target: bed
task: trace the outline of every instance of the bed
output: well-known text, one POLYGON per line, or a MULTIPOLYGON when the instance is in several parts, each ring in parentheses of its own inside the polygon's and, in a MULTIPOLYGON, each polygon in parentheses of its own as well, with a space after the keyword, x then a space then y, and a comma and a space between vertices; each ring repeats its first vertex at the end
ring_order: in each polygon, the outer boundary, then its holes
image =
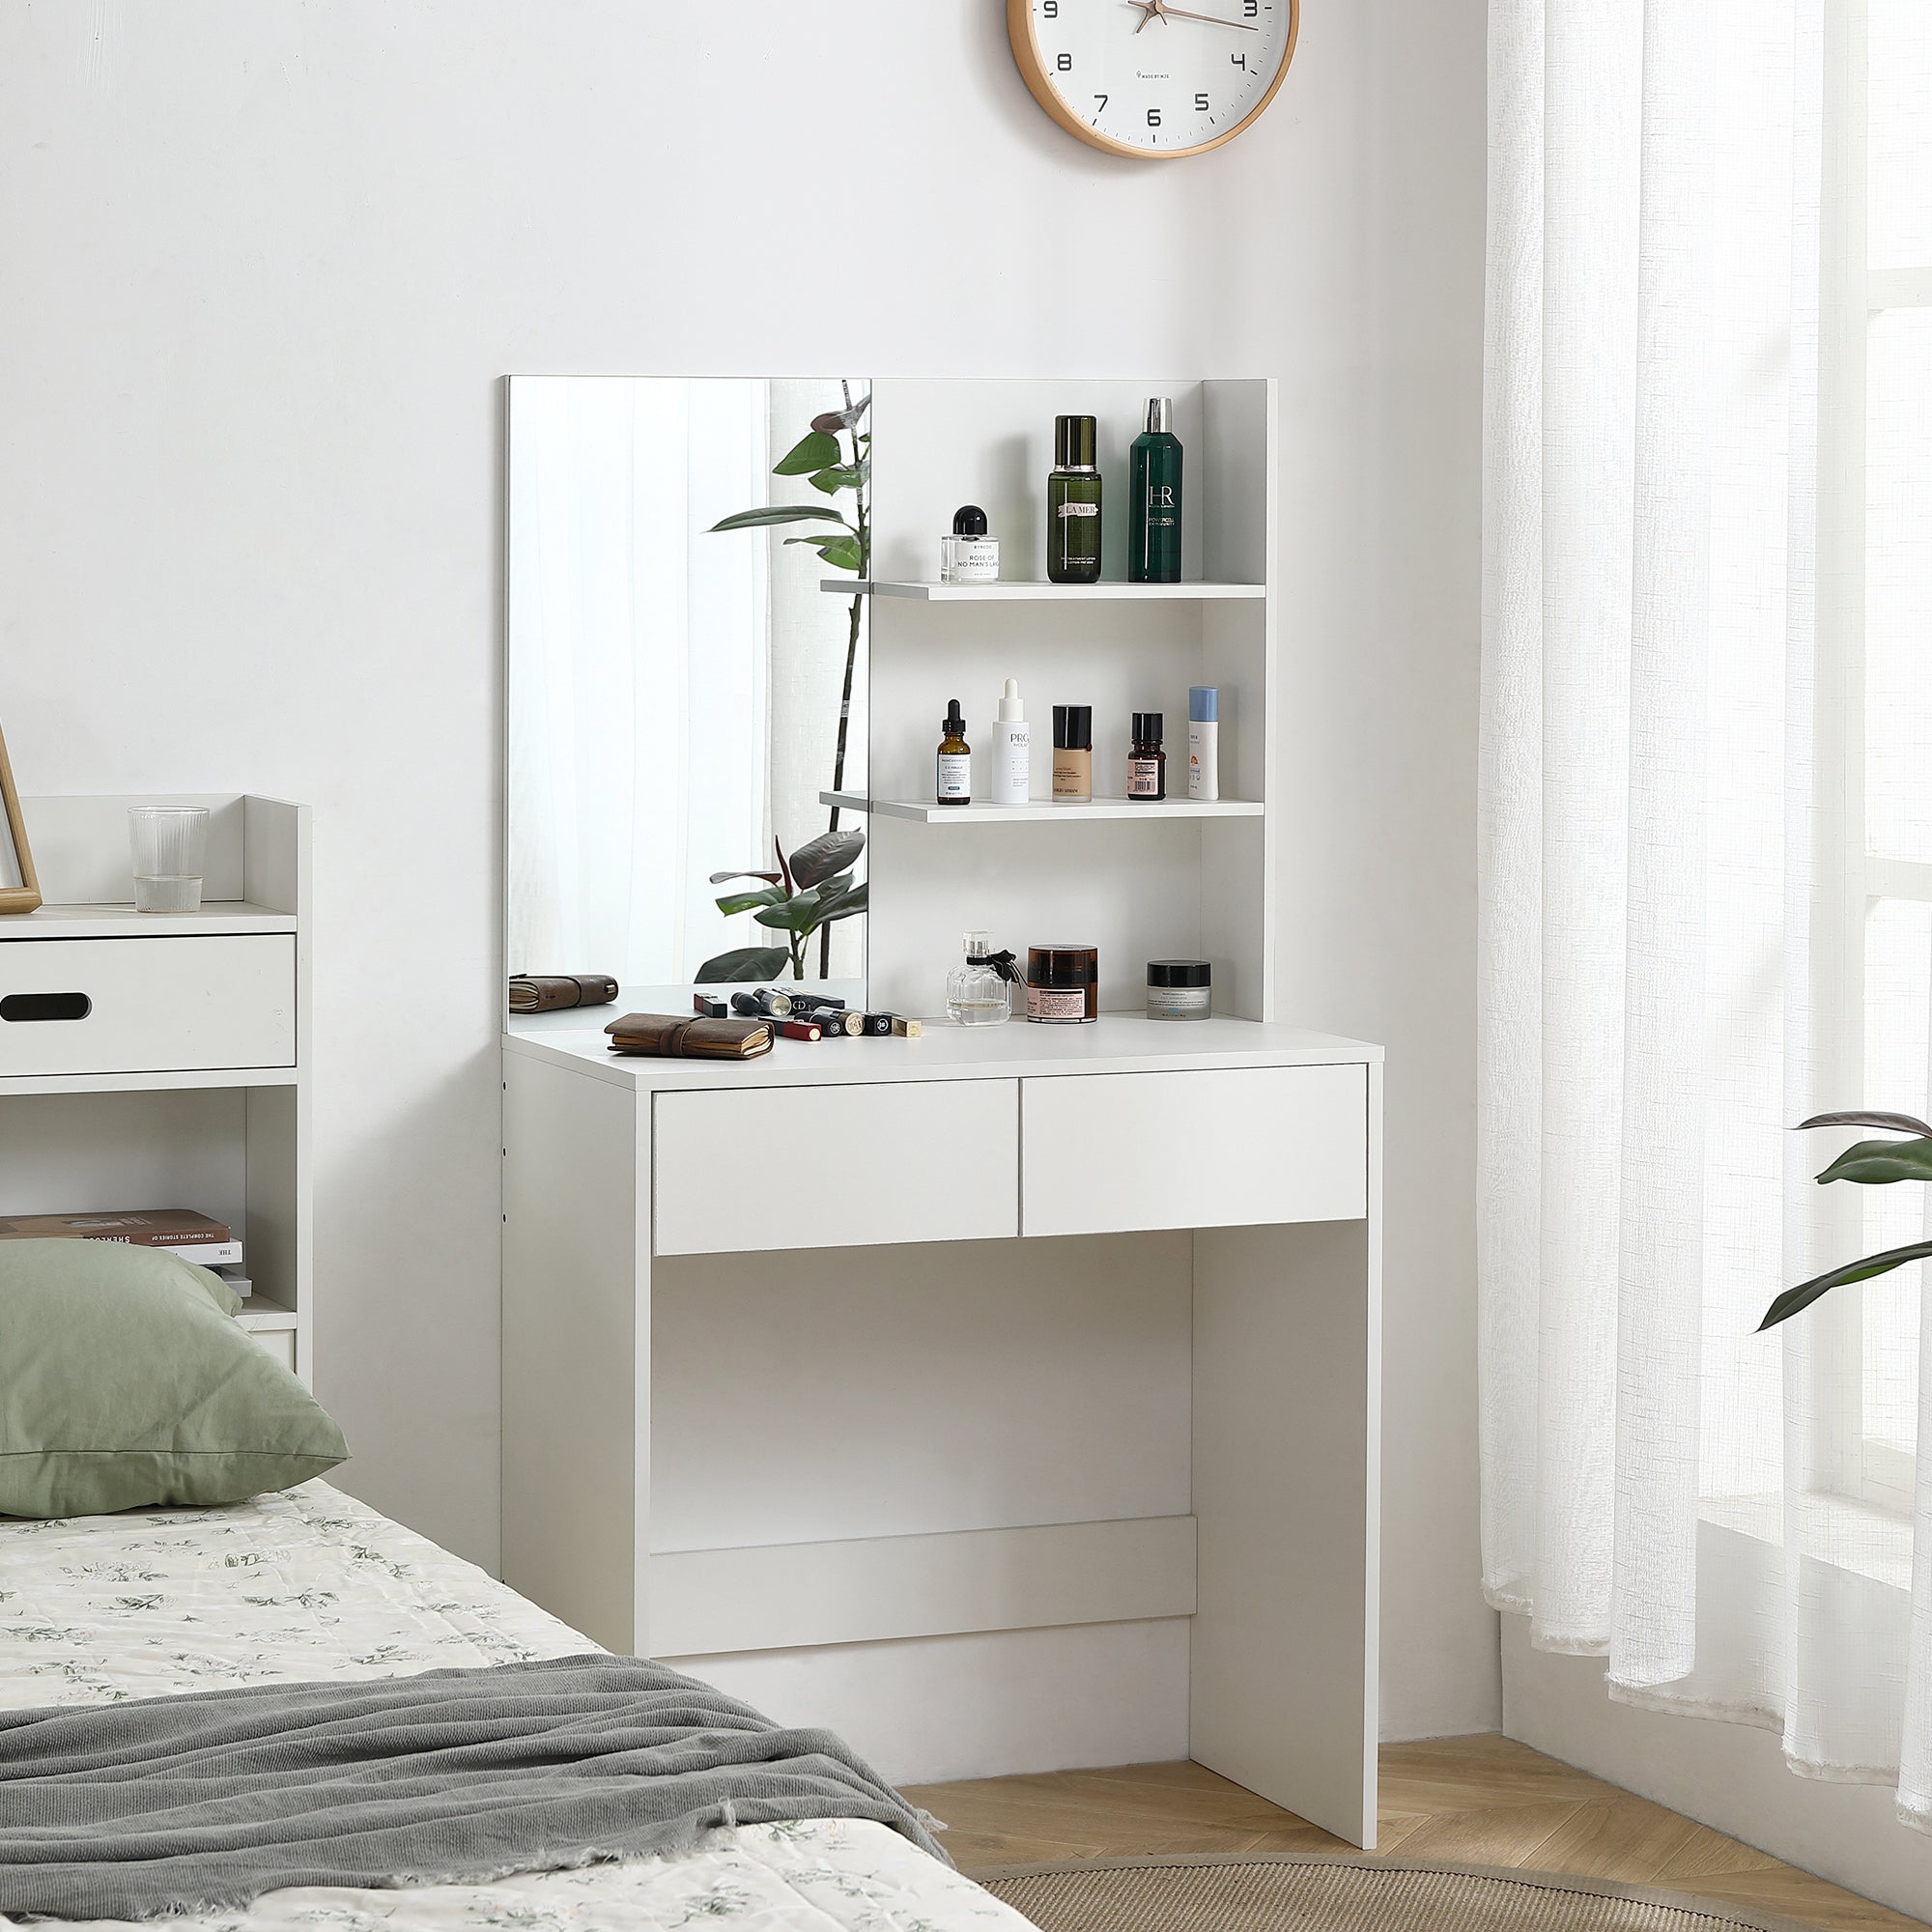
MULTIPOLYGON (((99 1704, 267 1683, 388 1678, 451 1667, 482 1667, 581 1654, 598 1647, 479 1570, 317 1480, 294 1490, 221 1508, 161 1509, 61 1520, 0 1520, 0 1710, 99 1704)), ((881 1823, 839 1819, 719 1828, 685 1857, 641 1859, 477 1884, 385 1889, 291 1888, 264 1895, 245 1911, 170 1918, 171 1932, 258 1932, 284 1926, 353 1932, 467 1932, 483 1927, 527 1932, 663 1932, 703 1924, 747 1932, 1027 1932, 1025 1919, 881 1823)))

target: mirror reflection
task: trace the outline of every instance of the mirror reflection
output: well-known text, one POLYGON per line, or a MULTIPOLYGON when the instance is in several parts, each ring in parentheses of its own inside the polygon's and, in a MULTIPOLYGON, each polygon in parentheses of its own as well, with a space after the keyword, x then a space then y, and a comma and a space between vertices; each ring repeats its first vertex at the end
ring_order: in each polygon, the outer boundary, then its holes
POLYGON ((512 973, 609 974, 632 993, 721 982, 846 982, 864 1000, 865 819, 824 796, 867 791, 867 601, 855 591, 869 559, 869 384, 850 379, 540 378, 510 382, 508 580, 509 788, 508 966, 512 973))

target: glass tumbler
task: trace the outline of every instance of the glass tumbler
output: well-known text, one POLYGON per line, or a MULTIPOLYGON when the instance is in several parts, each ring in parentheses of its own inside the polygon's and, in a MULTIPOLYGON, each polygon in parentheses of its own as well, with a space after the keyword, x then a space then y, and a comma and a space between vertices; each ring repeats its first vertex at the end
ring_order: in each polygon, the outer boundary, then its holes
POLYGON ((196 911, 201 903, 209 816, 207 808, 176 805, 151 805, 128 808, 135 910, 144 913, 176 913, 196 911))

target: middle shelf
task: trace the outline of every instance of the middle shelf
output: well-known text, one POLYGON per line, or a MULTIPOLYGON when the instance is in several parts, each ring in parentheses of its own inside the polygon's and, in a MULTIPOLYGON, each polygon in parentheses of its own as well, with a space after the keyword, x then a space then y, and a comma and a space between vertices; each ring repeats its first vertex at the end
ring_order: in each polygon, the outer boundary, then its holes
POLYGON ((1238 800, 1199 801, 1183 798, 1151 801, 1096 796, 1085 804, 1036 798, 1022 807, 985 804, 943 805, 926 801, 875 799, 854 792, 820 791, 819 803, 844 810, 924 823, 1007 823, 1151 819, 1192 819, 1262 817, 1265 808, 1261 802, 1238 800))

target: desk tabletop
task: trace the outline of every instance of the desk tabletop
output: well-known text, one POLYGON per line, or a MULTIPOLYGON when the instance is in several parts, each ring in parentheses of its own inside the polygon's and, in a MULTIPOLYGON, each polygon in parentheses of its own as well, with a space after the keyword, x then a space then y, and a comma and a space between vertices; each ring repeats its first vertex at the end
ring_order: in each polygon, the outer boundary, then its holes
POLYGON ((1129 1013, 1108 1013, 1086 1025, 1041 1025, 1017 1019, 999 1027, 964 1028, 943 1021, 924 1021, 920 1038, 829 1038, 814 1043, 779 1039, 771 1053, 748 1062, 668 1060, 612 1054, 602 1028, 627 1006, 511 1018, 504 1038, 505 1049, 613 1083, 649 1091, 1148 1072, 1380 1063, 1383 1049, 1375 1044, 1289 1026, 1216 1016, 1204 1021, 1163 1022, 1129 1013))

